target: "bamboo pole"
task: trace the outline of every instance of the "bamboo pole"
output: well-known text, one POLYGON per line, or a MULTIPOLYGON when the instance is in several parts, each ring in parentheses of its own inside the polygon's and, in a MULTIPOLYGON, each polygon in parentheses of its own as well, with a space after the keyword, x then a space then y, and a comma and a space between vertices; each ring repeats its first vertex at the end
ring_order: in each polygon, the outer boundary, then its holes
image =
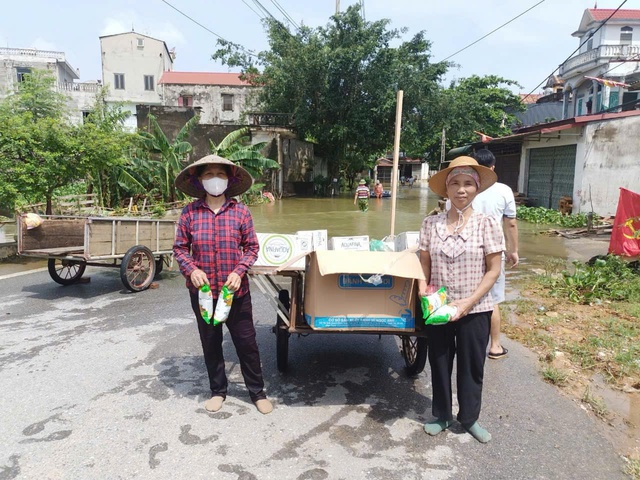
POLYGON ((403 91, 399 90, 397 94, 396 121, 393 156, 392 179, 391 216, 390 240, 393 240, 395 235, 395 223, 396 203, 398 176, 399 153, 401 126, 403 96, 403 91))

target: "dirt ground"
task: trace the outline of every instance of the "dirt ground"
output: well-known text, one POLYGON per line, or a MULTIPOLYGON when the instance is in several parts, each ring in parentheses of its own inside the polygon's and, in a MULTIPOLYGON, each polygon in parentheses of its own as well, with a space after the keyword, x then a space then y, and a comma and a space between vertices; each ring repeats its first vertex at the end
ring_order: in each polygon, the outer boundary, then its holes
MULTIPOLYGON (((627 459, 640 463, 640 372, 636 367, 630 375, 619 368, 613 358, 617 353, 604 345, 591 349, 599 331, 611 320, 617 320, 639 323, 639 318, 616 311, 615 305, 605 303, 598 305, 581 305, 551 297, 529 274, 514 280, 512 287, 520 291, 516 298, 502 304, 503 320, 503 333, 512 339, 518 341, 539 354, 541 375, 595 417, 603 432, 610 440, 619 453, 627 459), (585 347, 583 353, 577 353, 581 346, 585 347)), ((635 338, 637 346, 640 338, 635 338)), ((636 363, 640 361, 636 356, 636 363)))

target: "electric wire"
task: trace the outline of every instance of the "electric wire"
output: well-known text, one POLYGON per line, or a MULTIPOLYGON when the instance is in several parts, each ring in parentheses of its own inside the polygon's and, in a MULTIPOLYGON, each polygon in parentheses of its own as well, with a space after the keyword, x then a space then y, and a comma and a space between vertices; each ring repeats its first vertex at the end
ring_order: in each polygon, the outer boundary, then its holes
POLYGON ((504 27, 530 11, 539 5, 545 2, 547 0, 541 0, 521 13, 509 20, 493 30, 471 43, 459 50, 453 53, 442 60, 439 63, 443 62, 449 59, 476 44, 504 27))
POLYGON ((624 0, 594 31, 590 33, 584 41, 580 43, 578 47, 562 62, 548 75, 525 96, 522 99, 523 102, 529 97, 533 94, 533 92, 546 82, 556 71, 577 52, 579 51, 581 47, 585 44, 621 9, 628 0, 624 0))
POLYGON ((251 56, 257 57, 257 55, 251 51, 242 46, 242 45, 231 42, 202 24, 173 5, 166 0, 160 0, 168 6, 188 19, 208 32, 222 40, 229 43, 236 45, 244 51, 251 56))
POLYGON ((298 30, 300 29, 299 25, 297 24, 284 8, 284 7, 281 6, 277 0, 271 0, 271 3, 282 13, 286 20, 298 30))
POLYGON ((243 3, 251 10, 262 20, 265 18, 257 12, 256 11, 255 9, 248 4, 246 0, 242 0, 243 3))

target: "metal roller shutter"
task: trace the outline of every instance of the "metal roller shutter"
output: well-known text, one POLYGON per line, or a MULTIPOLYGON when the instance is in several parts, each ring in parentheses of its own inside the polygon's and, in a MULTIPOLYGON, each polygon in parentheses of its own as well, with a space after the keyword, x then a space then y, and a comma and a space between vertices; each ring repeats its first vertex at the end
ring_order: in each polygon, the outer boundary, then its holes
POLYGON ((564 196, 573 197, 576 149, 575 145, 567 146, 530 149, 527 195, 535 206, 557 209, 560 198, 564 196))

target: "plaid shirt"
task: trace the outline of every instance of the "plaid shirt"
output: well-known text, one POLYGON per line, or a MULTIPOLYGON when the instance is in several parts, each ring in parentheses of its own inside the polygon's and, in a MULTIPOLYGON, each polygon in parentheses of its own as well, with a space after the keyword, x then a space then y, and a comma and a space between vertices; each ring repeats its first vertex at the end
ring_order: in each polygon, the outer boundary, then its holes
MULTIPOLYGON (((499 224, 493 217, 474 211, 460 233, 455 235, 448 232, 446 223, 448 218, 446 213, 435 216, 426 216, 420 230, 419 249, 430 253, 431 261, 431 278, 429 283, 438 287, 447 286, 447 297, 449 301, 460 300, 471 296, 479 285, 486 271, 485 257, 490 254, 504 251, 504 238, 499 224)), ((468 313, 474 313, 485 312, 493 310, 494 304, 489 291, 480 300, 468 313)))
POLYGON ((254 228, 251 214, 248 208, 234 199, 227 199, 216 215, 202 198, 189 204, 183 209, 178 223, 173 251, 181 272, 186 278, 186 286, 193 292, 197 291, 190 279, 190 274, 197 269, 203 270, 208 277, 214 298, 217 298, 230 273, 235 272, 241 277, 241 286, 234 296, 241 297, 249 291, 249 283, 246 273, 255 262, 258 256, 259 244, 254 228))

